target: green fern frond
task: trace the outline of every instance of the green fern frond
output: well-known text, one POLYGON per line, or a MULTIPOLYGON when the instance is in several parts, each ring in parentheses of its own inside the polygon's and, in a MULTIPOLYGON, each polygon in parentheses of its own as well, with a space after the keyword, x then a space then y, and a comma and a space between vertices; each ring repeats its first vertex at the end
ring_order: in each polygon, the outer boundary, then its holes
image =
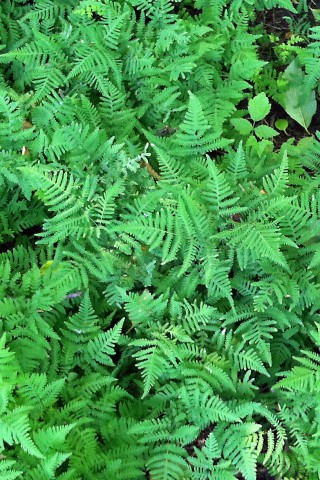
POLYGON ((1 476, 3 480, 15 480, 15 479, 20 477, 23 473, 22 471, 14 470, 11 468, 15 466, 16 462, 12 460, 1 460, 0 463, 0 470, 1 476))
POLYGON ((155 448, 153 454, 147 462, 147 468, 154 480, 180 480, 188 478, 188 470, 185 458, 187 454, 183 448, 173 444, 167 443, 168 444, 161 445, 155 448))

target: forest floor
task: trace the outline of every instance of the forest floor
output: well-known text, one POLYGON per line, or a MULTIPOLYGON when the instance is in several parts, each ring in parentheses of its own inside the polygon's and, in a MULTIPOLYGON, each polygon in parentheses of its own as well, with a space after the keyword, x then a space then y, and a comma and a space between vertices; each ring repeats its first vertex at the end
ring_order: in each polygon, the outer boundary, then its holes
MULTIPOLYGON (((305 14, 295 14, 283 8, 277 8, 279 9, 265 10, 259 13, 256 20, 256 25, 263 24, 264 28, 267 33, 278 37, 280 43, 286 41, 292 33, 290 30, 290 26, 285 17, 289 18, 298 25, 301 24, 302 18, 304 23, 310 25, 310 28, 316 25, 315 20, 310 10, 305 14)), ((320 104, 318 101, 318 109, 309 128, 309 133, 288 115, 278 103, 272 101, 272 107, 268 117, 271 124, 273 118, 283 118, 287 119, 289 125, 286 131, 282 131, 279 136, 273 138, 273 140, 278 148, 290 138, 295 138, 296 143, 303 138, 311 135, 314 136, 316 131, 320 131, 320 104)), ((261 46, 261 56, 267 61, 272 60, 269 46, 261 46)), ((314 1, 311 0, 309 6, 313 9, 320 9, 320 0, 314 1)), ((304 48, 307 44, 307 39, 305 42, 301 42, 300 46, 304 48)))

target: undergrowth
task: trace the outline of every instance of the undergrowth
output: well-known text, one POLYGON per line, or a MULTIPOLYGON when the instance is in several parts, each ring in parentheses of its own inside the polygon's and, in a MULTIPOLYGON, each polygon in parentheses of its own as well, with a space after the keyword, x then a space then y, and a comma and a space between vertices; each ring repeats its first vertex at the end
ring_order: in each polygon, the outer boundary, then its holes
POLYGON ((320 151, 317 131, 320 67, 320 6, 315 2, 280 0, 121 0, 113 2, 106 0, 2 0, 0 8, 1 53, 0 58, 0 276, 0 478, 34 480, 226 480, 267 478, 311 480, 320 479, 320 245, 320 151))

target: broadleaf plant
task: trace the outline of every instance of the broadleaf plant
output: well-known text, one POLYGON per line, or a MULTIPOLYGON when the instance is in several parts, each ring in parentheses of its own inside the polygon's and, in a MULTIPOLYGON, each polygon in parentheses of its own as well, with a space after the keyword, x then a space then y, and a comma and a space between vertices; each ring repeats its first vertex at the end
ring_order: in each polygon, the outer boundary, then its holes
POLYGON ((306 89, 304 81, 305 76, 302 70, 295 59, 286 69, 282 77, 284 80, 288 82, 288 87, 283 95, 282 104, 287 113, 298 123, 307 130, 311 123, 312 119, 316 112, 317 106, 315 91, 306 89))

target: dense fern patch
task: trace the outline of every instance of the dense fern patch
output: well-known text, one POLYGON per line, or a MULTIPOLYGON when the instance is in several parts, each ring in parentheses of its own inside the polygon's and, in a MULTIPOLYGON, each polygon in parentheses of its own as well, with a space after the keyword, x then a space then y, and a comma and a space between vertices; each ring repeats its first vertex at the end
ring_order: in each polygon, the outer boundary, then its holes
POLYGON ((320 316, 320 192, 320 137, 317 133, 320 68, 320 17, 316 2, 281 0, 118 0, 2 0, 0 8, 1 53, 0 58, 0 276, 0 480, 106 480, 226 480, 266 478, 312 480, 320 479, 320 316), (279 33, 264 22, 281 11, 287 28, 279 33))

